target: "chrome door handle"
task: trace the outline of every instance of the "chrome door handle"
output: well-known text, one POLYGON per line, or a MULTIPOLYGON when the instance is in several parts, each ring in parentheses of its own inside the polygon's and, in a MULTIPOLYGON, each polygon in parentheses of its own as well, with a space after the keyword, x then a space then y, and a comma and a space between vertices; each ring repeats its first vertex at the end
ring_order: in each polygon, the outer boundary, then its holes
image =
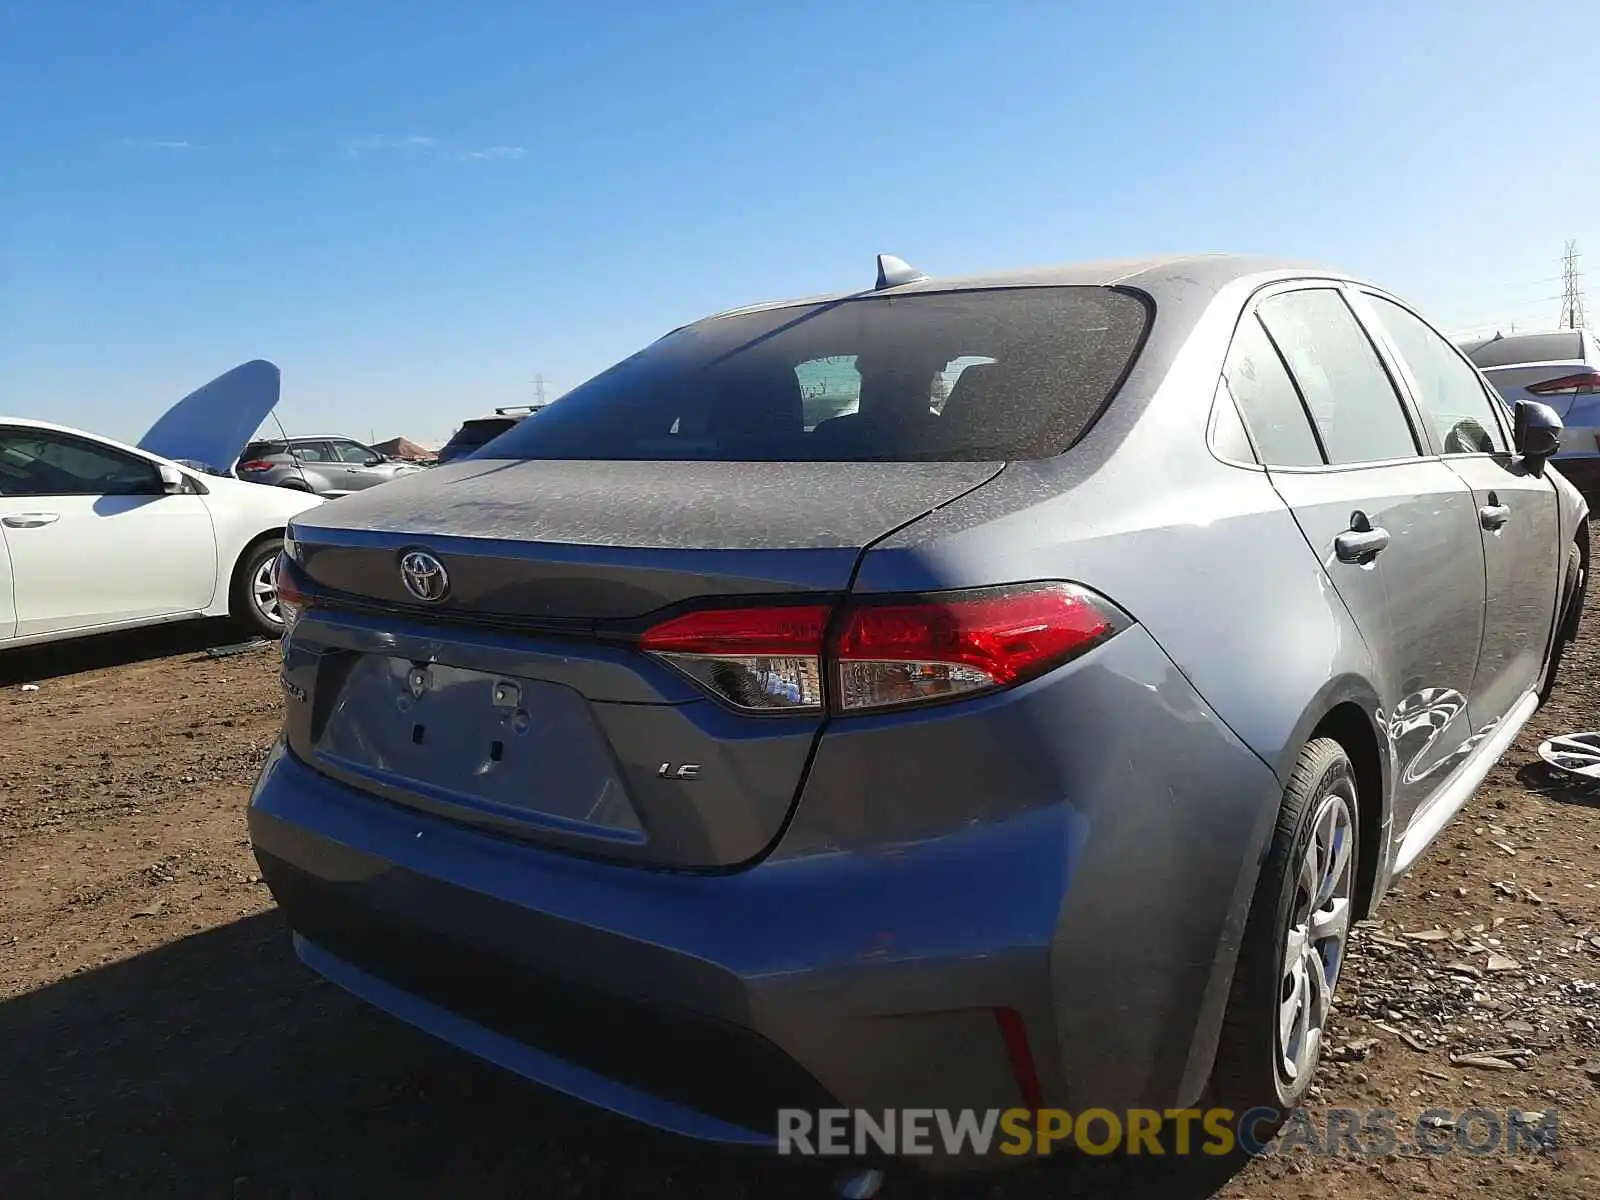
POLYGON ((1479 508, 1480 523, 1485 530, 1498 530, 1508 523, 1511 515, 1511 509, 1509 505, 1494 503, 1479 508))
POLYGON ((52 524, 59 520, 59 514, 47 512, 32 512, 8 515, 0 518, 0 523, 11 528, 34 528, 52 524))
POLYGON ((1372 527, 1364 519, 1353 523, 1353 528, 1337 536, 1335 540, 1336 555, 1340 561, 1348 564, 1363 565, 1372 561, 1376 555, 1390 544, 1390 535, 1386 529, 1372 527))

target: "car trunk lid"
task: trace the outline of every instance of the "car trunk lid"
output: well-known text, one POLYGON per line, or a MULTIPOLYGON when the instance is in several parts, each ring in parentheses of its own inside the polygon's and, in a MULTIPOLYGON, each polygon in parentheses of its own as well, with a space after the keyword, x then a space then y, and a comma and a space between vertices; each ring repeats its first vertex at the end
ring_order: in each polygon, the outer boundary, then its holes
POLYGON ((298 572, 317 597, 285 646, 286 730, 292 750, 327 773, 389 800, 557 847, 649 864, 687 868, 728 868, 760 857, 783 829, 823 720, 819 713, 752 713, 725 707, 663 662, 635 649, 637 634, 664 616, 701 603, 843 594, 865 546, 992 479, 999 463, 686 463, 486 460, 446 466, 316 509, 290 530, 298 572), (425 600, 406 587, 401 560, 416 551, 430 555, 449 581, 439 599, 425 600))

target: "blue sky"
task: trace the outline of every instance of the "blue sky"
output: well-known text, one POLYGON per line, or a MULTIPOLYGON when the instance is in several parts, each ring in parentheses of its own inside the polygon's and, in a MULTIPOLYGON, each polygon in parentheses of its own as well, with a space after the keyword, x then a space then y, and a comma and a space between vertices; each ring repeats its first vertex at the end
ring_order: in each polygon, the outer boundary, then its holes
POLYGON ((1172 250, 1235 250, 1290 254, 1365 273, 1413 299, 1451 332, 1555 322, 1562 240, 1577 237, 1592 269, 1600 255, 1600 112, 1592 85, 1560 78, 1570 51, 1587 63, 1600 39, 1595 5, 1432 3, 1048 3, 1044 0, 539 4, 47 2, 0 3, 0 409, 136 439, 171 401, 241 360, 265 356, 282 366, 288 428, 441 441, 465 415, 527 399, 540 372, 552 397, 681 322, 741 302, 869 284, 876 252, 896 252, 934 274, 1172 250))

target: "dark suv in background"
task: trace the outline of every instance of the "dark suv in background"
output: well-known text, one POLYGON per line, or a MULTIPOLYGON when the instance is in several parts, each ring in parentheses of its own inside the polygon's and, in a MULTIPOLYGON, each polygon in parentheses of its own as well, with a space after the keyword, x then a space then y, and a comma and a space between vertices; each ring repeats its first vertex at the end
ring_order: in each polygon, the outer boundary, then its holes
POLYGON ((496 408, 494 415, 469 420, 463 423, 440 451, 437 461, 441 464, 463 457, 477 450, 546 406, 508 407, 496 408))

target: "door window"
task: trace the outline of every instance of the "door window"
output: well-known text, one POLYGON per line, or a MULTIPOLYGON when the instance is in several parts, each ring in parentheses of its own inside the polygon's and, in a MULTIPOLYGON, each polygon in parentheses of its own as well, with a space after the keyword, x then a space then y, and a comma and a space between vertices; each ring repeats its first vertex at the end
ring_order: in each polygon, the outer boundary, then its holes
POLYGON ((1240 323, 1233 340, 1224 374, 1226 383, 1255 442, 1261 464, 1269 466, 1322 466, 1324 459, 1300 397, 1279 356, 1255 315, 1247 315, 1240 323))
POLYGON ((1372 344, 1344 299, 1333 289, 1312 289, 1273 295, 1259 305, 1260 318, 1285 361, 1316 426, 1329 464, 1359 464, 1417 457, 1420 449, 1398 394, 1372 344))
POLYGON ((339 461, 349 465, 362 466, 375 465, 378 460, 377 455, 366 447, 352 442, 337 442, 332 444, 335 453, 339 461))
POLYGON ((1444 453, 1490 453, 1509 449, 1480 377, 1455 349, 1415 315, 1392 301, 1375 295, 1367 298, 1406 364, 1416 385, 1416 401, 1432 427, 1444 453))
POLYGON ((157 467, 148 461, 97 444, 48 431, 19 429, 0 431, 0 494, 11 496, 114 495, 150 495, 165 493, 157 467))
POLYGON ((301 442, 293 445, 291 452, 293 456, 303 462, 313 462, 322 463, 336 461, 332 449, 327 443, 319 442, 301 442))

